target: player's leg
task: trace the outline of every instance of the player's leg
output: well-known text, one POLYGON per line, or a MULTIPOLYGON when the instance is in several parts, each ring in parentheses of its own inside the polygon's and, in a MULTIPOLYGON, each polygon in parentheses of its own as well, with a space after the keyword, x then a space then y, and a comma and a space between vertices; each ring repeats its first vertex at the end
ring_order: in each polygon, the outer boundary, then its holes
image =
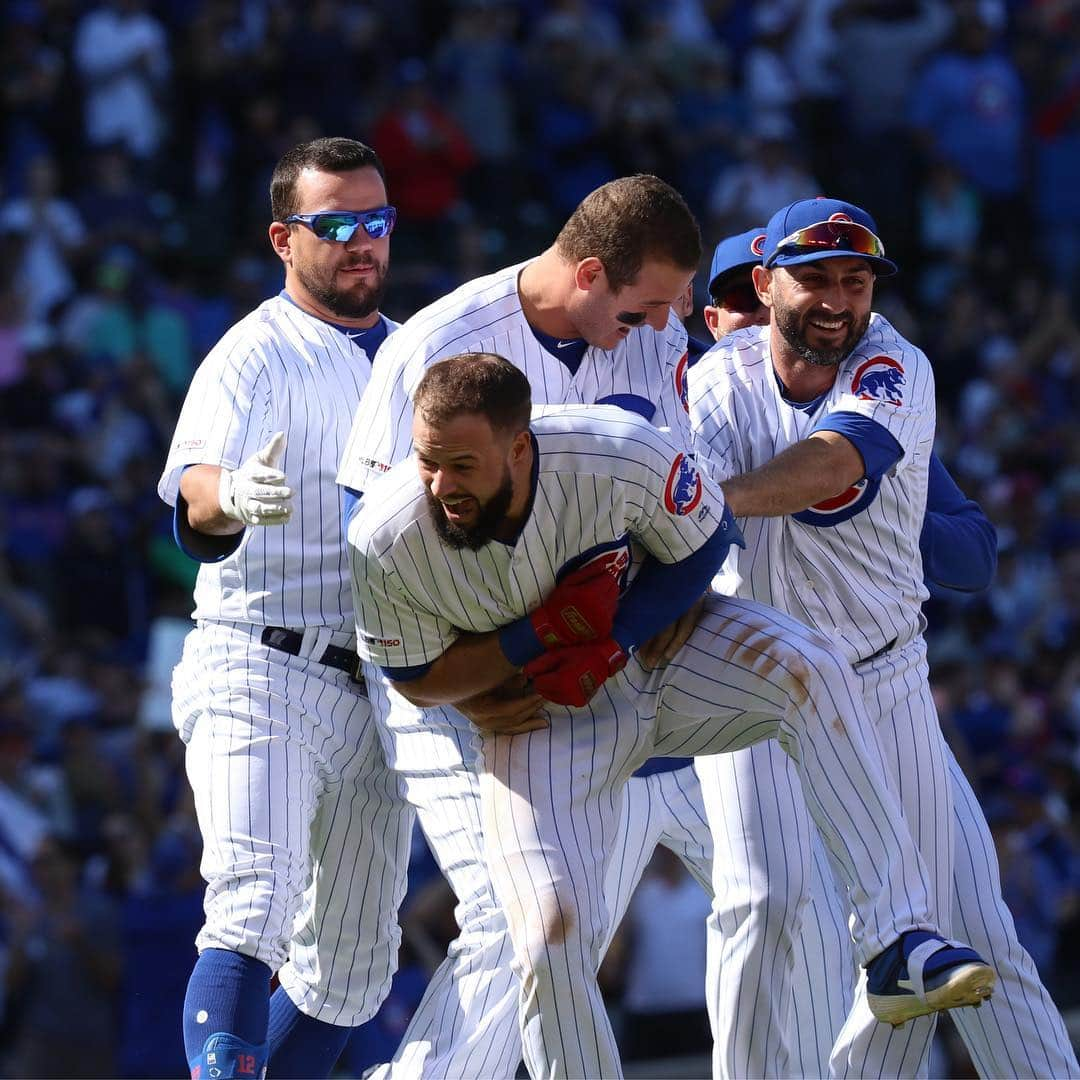
POLYGON ((656 693, 657 753, 723 753, 775 735, 794 762, 811 814, 843 875, 854 912, 852 930, 858 962, 871 965, 874 1008, 896 1021, 976 999, 992 986, 992 972, 972 952, 951 947, 929 932, 935 925, 928 876, 886 776, 852 670, 832 644, 784 614, 754 602, 713 596, 689 641, 671 663, 652 679, 636 665, 625 668, 626 679, 656 693), (910 982, 915 989, 907 991, 899 982, 910 982))
POLYGON ((809 901, 804 910, 801 930, 795 939, 792 981, 790 1076, 810 1079, 829 1075, 830 1052, 852 1007, 857 973, 848 926, 849 908, 820 836, 815 829, 811 834, 811 880, 809 901))
POLYGON ((707 1002, 714 1038, 714 1077, 785 1077, 789 1072, 792 962, 810 882, 810 833, 814 828, 790 761, 774 739, 733 753, 696 759, 714 840, 714 900, 709 920, 707 1002))
POLYGON ((1059 1011, 1039 977, 1034 961, 1018 941, 1012 917, 1002 897, 998 860, 986 818, 960 766, 946 748, 953 785, 957 841, 955 862, 954 931, 964 937, 997 969, 999 982, 993 998, 977 1010, 960 1010, 952 1016, 981 1075, 1024 1078, 1079 1077, 1080 1066, 1059 1011))
MULTIPOLYGON (((867 710, 874 724, 888 775, 899 795, 903 811, 932 882, 934 909, 941 913, 941 930, 948 935, 952 927, 954 825, 953 798, 946 751, 928 681, 925 642, 919 638, 856 670, 867 710)), ((832 1057, 834 1071, 842 1074, 913 1077, 927 1074, 935 1017, 918 1018, 897 1031, 875 1020, 862 1000, 867 992, 865 975, 856 986, 856 1004, 837 1040, 832 1057)))
POLYGON ((481 776, 487 858, 495 891, 503 906, 514 947, 514 968, 520 979, 521 1022, 526 1063, 533 1077, 612 1077, 621 1075, 619 1056, 596 977, 609 925, 603 885, 619 819, 622 786, 651 743, 652 723, 639 717, 618 680, 611 680, 584 710, 552 707, 549 727, 517 736, 487 736, 483 742, 485 770, 481 776))
MULTIPOLYGON (((311 840, 314 875, 304 894, 288 961, 279 973, 280 987, 271 1003, 270 1044, 270 1075, 316 1077, 329 1075, 353 1028, 372 1018, 386 997, 396 965, 401 936, 396 913, 404 895, 413 812, 401 793, 399 779, 387 768, 366 698, 357 697, 340 741, 325 746, 326 768, 311 840)), ((354 685, 342 674, 342 693, 355 693, 354 685)))
POLYGON ((664 767, 664 758, 648 763, 649 772, 632 776, 624 789, 616 838, 605 880, 605 897, 610 917, 610 925, 604 945, 605 952, 621 922, 636 888, 659 843, 678 855, 690 873, 711 897, 712 841, 702 801, 699 781, 691 762, 676 763, 674 768, 664 767))
POLYGON ((195 941, 200 953, 189 982, 184 1008, 184 1039, 190 1066, 208 1075, 208 1064, 222 1077, 258 1075, 266 1063, 270 975, 283 963, 308 872, 308 838, 314 811, 319 761, 303 743, 293 744, 307 720, 302 701, 310 706, 322 683, 286 668, 287 655, 266 649, 248 630, 211 624, 189 634, 182 660, 173 674, 174 719, 187 746, 186 763, 204 846, 201 871, 207 883, 204 925, 195 941))
POLYGON ((391 1062, 374 1071, 373 1078, 425 1076, 426 1080, 472 1076, 512 1080, 522 1056, 518 1017, 518 981, 511 967, 512 948, 503 914, 493 894, 483 854, 479 782, 476 770, 478 749, 467 721, 456 727, 435 710, 420 712, 397 698, 392 712, 384 684, 372 669, 366 668, 371 702, 386 757, 401 780, 406 798, 413 805, 429 846, 459 901, 455 913, 461 932, 448 948, 448 955, 433 976, 391 1062))

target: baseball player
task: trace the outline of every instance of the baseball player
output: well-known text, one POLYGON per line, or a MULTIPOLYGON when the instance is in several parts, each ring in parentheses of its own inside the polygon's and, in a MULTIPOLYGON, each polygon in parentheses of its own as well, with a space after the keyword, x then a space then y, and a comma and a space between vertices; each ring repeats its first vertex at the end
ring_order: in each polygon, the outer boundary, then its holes
MULTIPOLYGON (((765 232, 763 264, 752 271, 756 292, 771 314, 768 328, 737 331, 706 355, 691 376, 692 419, 699 456, 720 481, 729 505, 745 525, 747 549, 738 561, 738 596, 768 599, 838 643, 855 672, 915 838, 933 877, 935 903, 1000 973, 1001 988, 987 1008, 957 1012, 955 1020, 981 1075, 1076 1076, 1077 1064, 1060 1017, 1018 941, 1000 890, 996 861, 984 817, 940 733, 927 679, 921 603, 925 598, 920 555, 944 560, 944 575, 964 575, 935 535, 920 539, 928 481, 934 426, 933 376, 925 356, 870 310, 875 275, 895 271, 866 211, 836 199, 798 201, 775 214, 765 232)), ((809 822, 786 761, 759 749, 697 763, 708 807, 725 805, 736 818, 713 815, 717 892, 712 915, 725 945, 710 968, 718 1069, 745 1075, 782 1075, 787 1066, 787 965, 807 893, 809 822), (774 799, 754 801, 762 773, 772 776, 774 799)), ((874 1021, 866 1007, 864 978, 857 1001, 831 1056, 834 1072, 888 1076, 920 1075, 925 1066, 934 1023, 930 1017, 899 1034, 874 1021)), ((812 934, 830 924, 827 892, 814 906, 812 934)))
MULTIPOLYGON (((412 451, 412 393, 429 364, 461 351, 496 351, 510 358, 528 377, 537 402, 617 403, 670 431, 688 447, 690 435, 685 400, 686 332, 671 306, 685 294, 701 258, 699 227, 678 192, 653 176, 615 179, 587 196, 563 226, 554 244, 535 258, 468 283, 414 315, 387 341, 355 419, 338 478, 352 507, 371 482, 412 451)), ((493 896, 484 859, 474 727, 459 711, 421 716, 399 703, 384 715, 377 694, 372 699, 390 764, 400 773, 431 848, 457 896, 461 933, 433 978, 397 1053, 392 1069, 405 1075, 513 1077, 522 1055, 516 1032, 517 986, 509 969, 511 950, 503 914, 493 896)), ((523 719, 536 709, 537 698, 525 693, 517 706, 523 719)), ((465 711, 480 719, 481 704, 473 702, 465 711)))
POLYGON ((371 488, 348 529, 360 652, 383 672, 388 693, 416 707, 421 717, 493 689, 522 670, 548 704, 549 723, 515 734, 490 733, 483 742, 482 800, 485 856, 514 941, 526 1062, 533 1076, 617 1076, 621 1066, 595 976, 609 920, 601 890, 622 787, 634 768, 652 753, 719 753, 775 736, 790 754, 814 817, 849 891, 856 955, 867 966, 874 1014, 895 1024, 943 1008, 978 1003, 992 991, 993 971, 970 949, 937 937, 925 883, 929 880, 880 765, 876 742, 867 739, 854 674, 830 642, 763 604, 710 596, 690 638, 667 666, 646 670, 631 653, 696 602, 736 534, 718 491, 702 478, 688 455, 648 423, 620 409, 551 409, 530 420, 530 387, 523 373, 501 357, 483 353, 455 356, 430 368, 414 392, 415 461, 401 463, 371 488), (617 604, 582 606, 566 587, 584 572, 615 579, 623 593, 617 604))
POLYGON ((333 137, 299 145, 284 155, 272 173, 270 242, 285 266, 285 289, 234 325, 201 363, 188 392, 158 489, 175 509, 175 534, 183 549, 202 561, 195 589, 195 623, 173 676, 174 720, 182 738, 204 844, 205 920, 183 1010, 184 1039, 192 1076, 261 1077, 272 1049, 276 1075, 302 1075, 336 1058, 352 1028, 373 1015, 388 990, 400 939, 394 916, 402 893, 412 815, 386 768, 357 669, 338 489, 332 481, 353 413, 368 380, 373 357, 393 325, 379 312, 396 212, 387 204, 382 165, 372 149, 352 140, 333 137), (270 1003, 270 979, 277 971, 281 986, 270 1003))
MULTIPOLYGON (((800 881, 808 877, 801 923, 793 932, 790 964, 792 996, 789 1011, 768 1002, 751 1024, 728 1012, 714 1018, 717 1058, 713 1075, 770 1075, 764 1064, 781 1055, 788 1065, 777 1068, 776 1075, 814 1077, 828 1074, 830 1051, 851 1006, 854 989, 854 970, 845 904, 839 897, 824 847, 815 829, 809 831, 810 852, 798 855, 800 881), (776 1030, 783 1023, 784 1041, 776 1030)), ((657 844, 675 852, 711 895, 713 844, 694 765, 684 759, 654 758, 627 782, 616 844, 604 887, 615 929, 657 844)), ((976 503, 965 498, 940 461, 932 454, 925 517, 920 538, 925 580, 939 586, 973 593, 990 585, 996 564, 995 530, 976 503)), ((704 318, 714 342, 745 327, 768 325, 769 311, 753 288, 752 269, 761 262, 765 230, 763 225, 718 242, 712 258, 704 318)), ((733 753, 732 758, 753 758, 755 786, 725 792, 732 806, 757 805, 768 793, 774 759, 784 762, 784 755, 773 740, 733 753)), ((718 959, 722 946, 716 920, 710 920, 708 948, 718 959)), ((713 586, 726 593, 732 589, 725 575, 718 575, 713 586)), ((746 955, 760 952, 766 937, 746 946, 746 955)), ((720 973, 718 960, 712 968, 710 985, 715 985, 720 973)))

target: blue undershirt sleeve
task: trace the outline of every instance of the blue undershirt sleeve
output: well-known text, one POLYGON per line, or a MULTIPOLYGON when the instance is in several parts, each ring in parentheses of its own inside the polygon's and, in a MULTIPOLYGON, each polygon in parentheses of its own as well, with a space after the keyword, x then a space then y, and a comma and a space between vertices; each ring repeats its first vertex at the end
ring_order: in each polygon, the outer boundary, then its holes
POLYGON ((903 449, 893 435, 884 426, 861 414, 844 411, 836 411, 826 415, 814 427, 814 431, 830 430, 842 434, 853 444, 863 458, 865 474, 868 479, 879 479, 898 461, 903 457, 903 449))
POLYGON ((641 644, 685 613, 707 590, 713 577, 725 559, 731 544, 746 547, 742 535, 729 508, 725 506, 719 526, 703 546, 687 558, 669 565, 648 557, 621 601, 611 635, 625 652, 641 644))
POLYGON ((407 682, 421 677, 427 673, 432 666, 431 662, 413 666, 397 668, 389 667, 380 667, 379 670, 393 682, 407 682))
POLYGON ((924 577, 928 584, 959 591, 974 592, 987 588, 993 579, 997 563, 997 541, 996 530, 975 501, 967 498, 936 455, 931 455, 926 513, 920 539, 924 577))

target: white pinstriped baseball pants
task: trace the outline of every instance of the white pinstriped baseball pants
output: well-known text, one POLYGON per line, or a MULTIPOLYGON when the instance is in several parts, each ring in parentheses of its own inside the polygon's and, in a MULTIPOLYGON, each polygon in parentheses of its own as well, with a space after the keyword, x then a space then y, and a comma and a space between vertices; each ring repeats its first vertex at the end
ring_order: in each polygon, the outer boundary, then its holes
POLYGON ((197 938, 198 949, 223 948, 254 956, 279 973, 281 983, 301 1011, 328 1023, 353 1027, 373 1017, 388 992, 401 938, 395 915, 404 892, 412 814, 384 760, 366 699, 342 671, 261 644, 261 627, 229 623, 202 623, 188 635, 182 659, 173 672, 174 721, 187 747, 186 763, 204 843, 201 871, 206 880, 205 923, 197 938))
POLYGON ((934 925, 925 871, 885 777, 877 745, 868 731, 852 670, 824 639, 782 613, 750 601, 711 597, 694 633, 672 664, 647 673, 634 660, 620 675, 608 681, 585 710, 552 710, 549 728, 523 735, 485 738, 483 778, 485 852, 495 892, 505 911, 521 986, 521 1018, 526 1062, 533 1076, 619 1076, 619 1058, 595 977, 611 922, 604 897, 604 880, 618 823, 620 792, 632 770, 653 753, 676 755, 722 753, 775 736, 792 756, 814 817, 846 879, 855 913, 852 925, 858 958, 865 963, 909 927, 934 925))

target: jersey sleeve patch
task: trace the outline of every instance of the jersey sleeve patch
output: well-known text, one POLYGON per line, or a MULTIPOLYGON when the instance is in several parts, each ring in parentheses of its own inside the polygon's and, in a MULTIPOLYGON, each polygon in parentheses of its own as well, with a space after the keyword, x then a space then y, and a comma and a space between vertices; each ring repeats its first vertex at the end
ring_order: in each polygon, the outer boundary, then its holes
POLYGON ((851 393, 861 400, 874 400, 897 406, 904 405, 904 389, 906 385, 906 378, 904 368, 898 360, 885 355, 878 355, 862 362, 856 369, 852 378, 851 393))
POLYGON ((664 489, 664 505, 669 513, 678 516, 685 516, 693 512, 701 502, 703 491, 701 477, 693 461, 684 454, 680 452, 673 461, 664 489))

